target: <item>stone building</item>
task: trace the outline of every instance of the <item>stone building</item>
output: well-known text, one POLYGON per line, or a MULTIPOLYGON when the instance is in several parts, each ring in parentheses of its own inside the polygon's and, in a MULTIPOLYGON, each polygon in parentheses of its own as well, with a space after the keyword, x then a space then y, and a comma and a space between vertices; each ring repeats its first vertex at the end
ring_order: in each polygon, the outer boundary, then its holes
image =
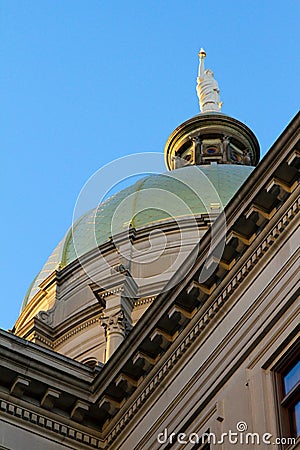
POLYGON ((259 143, 250 129, 243 123, 220 112, 219 91, 212 93, 217 85, 210 70, 203 86, 205 51, 199 52, 200 60, 197 90, 202 112, 177 127, 167 141, 165 148, 166 174, 148 176, 121 191, 78 219, 55 249, 33 282, 24 300, 19 318, 11 332, 0 331, 1 366, 0 377, 0 448, 17 450, 30 449, 117 449, 124 450, 238 448, 299 448, 300 416, 299 311, 299 208, 300 114, 296 115, 259 163, 259 143))

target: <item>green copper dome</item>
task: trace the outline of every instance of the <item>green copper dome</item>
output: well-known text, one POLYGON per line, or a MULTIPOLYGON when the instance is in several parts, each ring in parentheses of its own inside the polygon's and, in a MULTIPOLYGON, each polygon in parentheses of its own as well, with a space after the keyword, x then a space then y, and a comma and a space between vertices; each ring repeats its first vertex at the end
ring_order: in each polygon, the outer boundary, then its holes
POLYGON ((131 186, 124 189, 82 216, 67 233, 50 256, 43 268, 31 285, 22 305, 22 309, 25 307, 38 290, 39 285, 57 266, 64 267, 84 254, 109 240, 111 236, 114 236, 127 230, 129 226, 139 229, 154 223, 160 223, 182 217, 197 216, 210 213, 213 205, 221 208, 225 207, 250 174, 255 167, 242 165, 220 164, 215 163, 204 166, 187 166, 164 174, 152 175, 143 178, 131 186))

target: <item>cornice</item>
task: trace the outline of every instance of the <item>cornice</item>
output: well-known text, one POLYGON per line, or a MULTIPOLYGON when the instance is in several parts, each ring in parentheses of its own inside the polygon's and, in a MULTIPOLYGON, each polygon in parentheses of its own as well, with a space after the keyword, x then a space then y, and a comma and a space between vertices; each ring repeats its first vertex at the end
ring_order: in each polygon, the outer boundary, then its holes
POLYGON ((63 342, 65 342, 83 330, 99 322, 104 307, 98 303, 92 305, 88 308, 73 315, 62 323, 55 327, 51 326, 52 319, 51 317, 55 310, 55 305, 51 310, 45 311, 40 311, 38 315, 31 320, 22 331, 22 338, 26 339, 30 341, 39 343, 44 346, 52 350, 56 350, 63 342))
POLYGON ((124 292, 124 287, 123 285, 110 289, 106 290, 99 294, 99 295, 101 299, 105 299, 111 296, 124 292))
POLYGON ((143 305, 152 303, 156 298, 158 296, 150 296, 142 298, 141 298, 135 301, 134 306, 134 308, 136 308, 143 305))
MULTIPOLYGON (((76 270, 82 271, 82 266, 94 261, 99 255, 107 257, 108 254, 116 251, 116 242, 119 246, 123 243, 128 244, 128 239, 133 242, 139 240, 148 240, 150 231, 157 229, 157 222, 153 222, 137 229, 133 227, 116 235, 98 247, 93 249, 61 268, 57 273, 57 280, 60 282, 67 280, 70 276, 73 277, 76 270)), ((180 230, 188 229, 195 226, 195 220, 200 230, 201 229, 206 230, 208 226, 212 223, 212 219, 215 219, 214 214, 203 213, 191 218, 183 216, 184 217, 177 217, 176 220, 172 219, 166 219, 159 222, 161 231, 165 229, 169 231, 178 231, 180 226, 180 230)))
POLYGON ((122 430, 138 412, 143 405, 155 390, 161 384, 172 369, 181 359, 189 348, 205 331, 213 319, 217 319, 217 315, 230 298, 239 285, 244 281, 256 266, 261 259, 282 235, 293 220, 300 211, 300 198, 296 198, 292 205, 276 223, 267 235, 243 263, 232 279, 226 284, 222 290, 209 305, 206 309, 203 310, 193 327, 183 339, 178 338, 176 348, 174 348, 172 353, 166 360, 162 366, 143 388, 139 395, 113 427, 113 428, 106 438, 106 444, 110 445, 122 430))
POLYGON ((86 384, 90 385, 95 376, 93 370, 75 360, 74 360, 52 350, 36 344, 0 329, 0 349, 3 367, 12 368, 17 375, 18 369, 21 374, 26 372, 26 376, 31 379, 38 378, 41 382, 48 383, 54 380, 62 386, 67 387, 77 388, 82 391, 86 391, 86 384))
POLYGON ((70 425, 69 424, 60 422, 50 417, 41 413, 35 412, 27 408, 22 407, 20 404, 16 405, 10 401, 0 400, 0 414, 7 417, 7 420, 17 419, 18 424, 22 421, 40 430, 44 434, 46 429, 48 433, 52 432, 59 436, 70 439, 76 446, 76 448, 102 448, 102 443, 98 436, 92 434, 70 425))
POLYGON ((53 348, 55 349, 60 346, 63 342, 65 342, 83 330, 87 328, 88 328, 96 323, 99 323, 100 321, 101 314, 99 315, 91 318, 85 321, 73 328, 69 331, 65 333, 59 338, 55 339, 54 343, 53 344, 53 348))

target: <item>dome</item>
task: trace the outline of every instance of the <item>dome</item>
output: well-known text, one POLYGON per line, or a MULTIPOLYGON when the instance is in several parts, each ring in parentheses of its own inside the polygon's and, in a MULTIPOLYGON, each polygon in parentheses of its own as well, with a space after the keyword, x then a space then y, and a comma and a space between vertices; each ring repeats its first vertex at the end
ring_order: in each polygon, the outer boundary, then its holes
POLYGON ((111 236, 124 232, 129 226, 138 229, 151 225, 190 216, 199 216, 210 213, 213 205, 220 209, 225 207, 250 174, 254 168, 250 166, 212 163, 204 166, 186 166, 167 173, 147 176, 109 198, 96 208, 85 213, 69 230, 65 236, 52 253, 42 269, 32 283, 24 299, 21 310, 23 310, 38 291, 40 285, 58 266, 62 268, 67 266, 79 257, 110 240, 111 236))

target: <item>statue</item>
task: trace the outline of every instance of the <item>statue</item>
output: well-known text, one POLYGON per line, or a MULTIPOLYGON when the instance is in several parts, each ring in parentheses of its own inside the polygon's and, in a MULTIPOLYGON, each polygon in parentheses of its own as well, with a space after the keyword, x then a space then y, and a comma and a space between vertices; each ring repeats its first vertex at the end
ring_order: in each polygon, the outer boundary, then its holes
POLYGON ((206 52, 202 48, 198 54, 199 58, 199 67, 197 81, 197 85, 196 89, 199 100, 200 108, 201 112, 212 111, 220 111, 222 104, 220 101, 220 92, 219 87, 217 82, 214 78, 214 74, 210 69, 204 70, 204 60, 206 56, 206 52))

